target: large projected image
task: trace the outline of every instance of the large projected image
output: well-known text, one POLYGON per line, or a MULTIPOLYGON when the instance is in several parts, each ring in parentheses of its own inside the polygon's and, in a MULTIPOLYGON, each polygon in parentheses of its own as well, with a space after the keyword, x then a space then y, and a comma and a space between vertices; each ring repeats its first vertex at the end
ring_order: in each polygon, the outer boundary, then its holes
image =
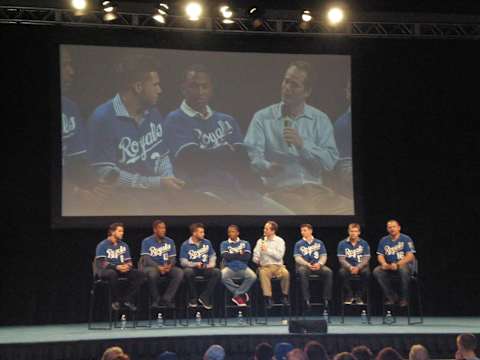
POLYGON ((60 49, 62 107, 62 216, 235 215, 354 215, 350 94, 350 56, 335 55, 273 54, 62 45, 60 49))

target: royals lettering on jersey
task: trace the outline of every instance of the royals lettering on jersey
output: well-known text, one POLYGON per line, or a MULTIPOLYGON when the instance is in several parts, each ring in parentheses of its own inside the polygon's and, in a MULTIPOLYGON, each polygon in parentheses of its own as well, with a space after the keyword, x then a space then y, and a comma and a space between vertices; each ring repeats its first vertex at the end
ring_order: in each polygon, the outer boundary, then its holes
POLYGON ((146 238, 142 241, 141 250, 141 255, 147 255, 151 257, 158 265, 164 265, 168 262, 170 257, 176 257, 176 249, 174 241, 170 238, 166 237, 162 239, 159 239, 154 235, 146 238))
POLYGON ((185 259, 191 262, 201 262, 207 265, 211 257, 216 256, 216 254, 211 243, 208 239, 203 239, 198 243, 194 243, 190 238, 183 243, 181 247, 180 254, 180 259, 185 259))
POLYGON ((337 249, 337 256, 344 256, 346 261, 352 266, 357 266, 361 263, 363 256, 370 256, 370 248, 367 242, 361 238, 357 241, 355 245, 347 238, 339 242, 337 249))
POLYGON ((137 123, 129 114, 122 102, 121 98, 118 94, 113 99, 98 107, 94 112, 90 120, 89 129, 89 156, 91 164, 95 166, 103 166, 107 165, 114 166, 131 173, 146 176, 173 176, 167 143, 164 138, 163 121, 162 117, 156 108, 151 108, 146 111, 141 121, 137 123))
POLYGON ((119 265, 131 260, 131 257, 129 247, 125 242, 119 241, 115 244, 107 238, 98 244, 96 250, 96 258, 105 258, 106 261, 114 266, 119 265))
POLYGON ((380 241, 377 250, 377 255, 383 255, 387 263, 395 263, 403 259, 407 253, 415 253, 415 250, 413 240, 409 236, 401 233, 397 240, 393 240, 390 235, 383 237, 380 241))
POLYGON ((64 166, 67 165, 69 158, 76 156, 86 156, 87 150, 85 121, 81 117, 80 112, 76 104, 64 95, 62 98, 62 161, 64 166))
MULTIPOLYGON (((226 253, 232 254, 249 253, 251 254, 251 247, 250 243, 244 240, 239 239, 235 241, 230 240, 223 241, 220 246, 220 251, 222 255, 226 253)), ((247 267, 248 260, 244 261, 238 259, 230 260, 224 259, 224 265, 234 271, 245 270, 247 267)))
POLYGON ((243 138, 237 121, 229 115, 218 112, 211 112, 209 117, 205 119, 197 115, 183 103, 181 108, 172 112, 167 116, 165 124, 169 147, 172 152, 172 156, 176 157, 183 148, 189 145, 193 145, 197 146, 201 149, 214 149, 223 145, 241 143, 243 138))
POLYGON ((312 264, 315 263, 319 263, 320 257, 327 254, 326 248, 324 244, 321 240, 315 238, 310 242, 304 239, 299 240, 295 245, 294 250, 294 256, 300 256, 306 261, 312 264))

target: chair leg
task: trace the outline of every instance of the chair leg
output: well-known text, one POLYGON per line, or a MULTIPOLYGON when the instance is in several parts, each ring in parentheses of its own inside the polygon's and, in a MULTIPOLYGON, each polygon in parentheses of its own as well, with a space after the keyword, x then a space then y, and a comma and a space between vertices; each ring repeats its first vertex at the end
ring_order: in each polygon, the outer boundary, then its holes
POLYGON ((92 287, 90 291, 90 302, 89 306, 88 325, 88 329, 91 330, 92 328, 93 316, 93 312, 95 297, 95 284, 92 284, 92 287))

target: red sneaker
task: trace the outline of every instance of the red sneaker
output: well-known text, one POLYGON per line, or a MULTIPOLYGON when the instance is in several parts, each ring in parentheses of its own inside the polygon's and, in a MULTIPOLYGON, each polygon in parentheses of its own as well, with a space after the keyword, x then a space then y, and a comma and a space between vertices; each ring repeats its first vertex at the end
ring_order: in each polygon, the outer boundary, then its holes
POLYGON ((237 306, 242 307, 246 306, 246 304, 242 296, 240 295, 238 295, 234 297, 233 296, 232 300, 237 306))
POLYGON ((243 295, 244 297, 245 303, 248 303, 250 299, 248 293, 244 293, 243 295))

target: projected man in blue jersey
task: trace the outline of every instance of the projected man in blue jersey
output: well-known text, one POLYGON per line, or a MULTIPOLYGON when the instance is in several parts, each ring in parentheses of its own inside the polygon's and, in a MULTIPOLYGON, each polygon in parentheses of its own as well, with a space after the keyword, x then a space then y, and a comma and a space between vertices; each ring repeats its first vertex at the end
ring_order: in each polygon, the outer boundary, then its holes
POLYGON ((399 301, 399 305, 403 307, 408 305, 408 289, 411 271, 415 261, 415 249, 413 241, 408 235, 401 233, 401 226, 397 220, 389 220, 387 223, 387 230, 389 234, 381 239, 378 245, 377 252, 377 259, 380 265, 374 269, 373 274, 381 286, 386 298, 386 305, 390 305, 399 301), (400 279, 400 291, 398 296, 392 285, 392 279, 396 274, 400 279))
POLYGON ((188 188, 200 193, 209 194, 217 200, 216 204, 211 203, 219 213, 249 213, 253 209, 259 213, 289 214, 288 210, 256 192, 255 188, 261 185, 260 179, 250 171, 249 159, 243 143, 243 137, 237 121, 231 116, 211 109, 209 103, 213 94, 213 86, 210 74, 206 68, 200 65, 193 65, 185 71, 182 88, 184 100, 179 108, 168 115, 165 126, 167 139, 176 171, 187 183, 188 188))
MULTIPOLYGON (((353 188, 352 157, 352 119, 351 104, 344 114, 337 119, 334 125, 334 132, 337 146, 339 153, 339 159, 336 166, 336 172, 338 179, 336 182, 336 187, 340 193, 351 198, 353 197, 353 188)), ((346 88, 346 98, 348 103, 350 104, 351 100, 351 82, 349 81, 346 88)))
POLYGON ((74 79, 75 73, 72 56, 68 48, 62 47, 61 52, 62 114, 62 215, 69 215, 82 214, 86 206, 94 201, 94 196, 92 192, 88 190, 90 183, 87 161, 87 143, 86 124, 80 113, 77 105, 69 96, 74 79))
POLYGON ((175 201, 168 201, 170 195, 182 190, 184 182, 174 176, 169 156, 169 150, 164 137, 163 119, 155 106, 162 91, 156 63, 148 57, 131 55, 119 65, 118 77, 120 84, 120 91, 112 99, 101 105, 93 112, 89 125, 89 159, 96 172, 99 181, 113 182, 117 190, 104 212, 112 214, 120 213, 135 215, 151 214, 162 209, 174 210, 175 201))
POLYGON ((281 101, 256 112, 249 126, 244 142, 248 146, 252 165, 261 176, 270 190, 269 197, 284 205, 298 214, 353 214, 353 201, 336 194, 330 189, 324 186, 324 175, 333 170, 338 159, 338 152, 334 137, 332 124, 326 114, 305 103, 312 93, 313 71, 309 63, 302 61, 295 61, 288 66, 281 84, 281 101))

